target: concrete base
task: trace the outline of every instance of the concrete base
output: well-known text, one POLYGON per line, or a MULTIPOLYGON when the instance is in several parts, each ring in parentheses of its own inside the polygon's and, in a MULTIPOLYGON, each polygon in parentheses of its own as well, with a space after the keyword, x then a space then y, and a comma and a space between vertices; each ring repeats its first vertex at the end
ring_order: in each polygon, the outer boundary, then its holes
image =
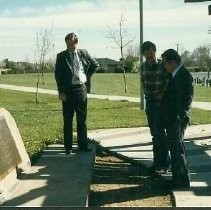
POLYGON ((28 155, 26 151, 20 134, 14 119, 13 118, 8 111, 2 108, 0 108, 0 204, 2 204, 6 198, 10 195, 17 185, 19 181, 17 178, 17 173, 16 168, 20 169, 24 171, 29 171, 31 168, 31 163, 28 155))
MULTIPOLYGON (((206 172, 202 173, 190 173, 191 187, 207 187, 211 186, 211 172, 206 172)), ((211 201, 211 198, 210 199, 211 201)))
POLYGON ((88 202, 88 198, 89 190, 92 178, 92 171, 95 159, 95 147, 92 145, 93 152, 78 152, 68 155, 64 153, 63 145, 52 145, 48 147, 48 148, 34 166, 32 166, 32 170, 28 173, 22 176, 18 186, 11 196, 7 198, 7 200, 2 206, 15 206, 34 207, 53 206, 57 207, 68 206, 79 206, 83 207, 87 206, 88 202))
POLYGON ((1 179, 0 186, 0 205, 4 203, 7 197, 9 197, 16 188, 19 182, 19 179, 18 181, 17 176, 16 169, 13 169, 2 181, 1 179))
MULTIPOLYGON (((199 125, 195 126, 192 126, 187 129, 185 137, 185 147, 187 151, 187 156, 190 172, 191 188, 187 190, 184 189, 180 191, 178 190, 173 192, 174 199, 177 207, 211 207, 211 152, 210 148, 211 142, 211 125, 199 125)), ((98 130, 90 133, 90 137, 94 139, 103 147, 111 152, 116 153, 117 156, 121 156, 126 159, 130 159, 131 162, 137 162, 149 167, 153 162, 153 158, 151 136, 148 128, 119 128, 117 129, 98 130)), ((172 176, 170 172, 163 177, 167 180, 171 180, 172 176)))
POLYGON ((191 187, 189 190, 185 191, 186 190, 178 191, 180 190, 174 191, 173 190, 173 194, 176 199, 174 199, 175 201, 176 207, 210 207, 211 205, 211 188, 206 187, 202 188, 195 188, 191 187))

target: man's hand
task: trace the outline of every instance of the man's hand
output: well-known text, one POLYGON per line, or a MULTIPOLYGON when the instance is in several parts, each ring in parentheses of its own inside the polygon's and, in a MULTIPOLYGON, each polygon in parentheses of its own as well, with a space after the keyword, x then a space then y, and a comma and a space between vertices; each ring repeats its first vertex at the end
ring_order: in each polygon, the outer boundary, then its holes
POLYGON ((59 93, 59 100, 64 101, 66 100, 66 95, 63 93, 59 93))
POLYGON ((156 93, 155 95, 156 99, 161 99, 163 95, 163 93, 156 93))

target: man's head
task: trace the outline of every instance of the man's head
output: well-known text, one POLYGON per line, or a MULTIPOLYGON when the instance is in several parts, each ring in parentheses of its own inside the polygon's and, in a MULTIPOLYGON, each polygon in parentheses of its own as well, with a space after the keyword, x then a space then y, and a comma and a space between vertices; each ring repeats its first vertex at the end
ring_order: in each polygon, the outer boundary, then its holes
POLYGON ((162 61, 163 65, 167 72, 171 73, 179 66, 181 62, 181 58, 179 54, 173 49, 169 49, 167 50, 161 55, 162 57, 162 61))
POLYGON ((156 45, 153 43, 149 41, 147 41, 143 43, 141 47, 141 51, 145 58, 147 62, 152 62, 156 60, 156 45))
POLYGON ((78 38, 76 34, 74 33, 70 33, 66 35, 65 40, 68 50, 73 51, 77 48, 78 40, 78 38))

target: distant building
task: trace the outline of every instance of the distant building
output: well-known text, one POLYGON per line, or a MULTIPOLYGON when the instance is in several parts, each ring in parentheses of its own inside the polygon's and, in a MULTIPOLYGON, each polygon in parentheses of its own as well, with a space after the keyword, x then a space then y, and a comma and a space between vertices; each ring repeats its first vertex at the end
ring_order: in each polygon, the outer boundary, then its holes
POLYGON ((35 66, 36 65, 28 62, 18 62, 10 61, 7 59, 3 59, 5 60, 0 61, 0 70, 1 74, 6 74, 11 73, 9 74, 24 73, 31 73, 36 72, 35 66))
POLYGON ((109 58, 96 58, 96 59, 98 62, 100 66, 99 70, 97 71, 99 72, 110 73, 114 73, 119 71, 120 67, 120 62, 109 58))
POLYGON ((33 72, 33 71, 35 68, 35 64, 34 64, 27 62, 16 62, 15 61, 14 66, 13 68, 20 71, 20 72, 25 73, 29 73, 33 72))

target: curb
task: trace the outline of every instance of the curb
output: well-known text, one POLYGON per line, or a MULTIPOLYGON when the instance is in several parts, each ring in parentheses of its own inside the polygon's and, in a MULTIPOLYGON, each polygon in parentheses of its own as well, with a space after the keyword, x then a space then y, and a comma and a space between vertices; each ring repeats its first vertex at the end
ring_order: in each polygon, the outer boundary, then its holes
POLYGON ((93 172, 93 168, 95 164, 96 154, 96 145, 95 145, 91 142, 90 142, 92 145, 94 154, 91 165, 92 165, 92 170, 91 170, 89 183, 87 191, 87 196, 86 203, 85 207, 89 207, 89 201, 90 187, 92 183, 93 172))

